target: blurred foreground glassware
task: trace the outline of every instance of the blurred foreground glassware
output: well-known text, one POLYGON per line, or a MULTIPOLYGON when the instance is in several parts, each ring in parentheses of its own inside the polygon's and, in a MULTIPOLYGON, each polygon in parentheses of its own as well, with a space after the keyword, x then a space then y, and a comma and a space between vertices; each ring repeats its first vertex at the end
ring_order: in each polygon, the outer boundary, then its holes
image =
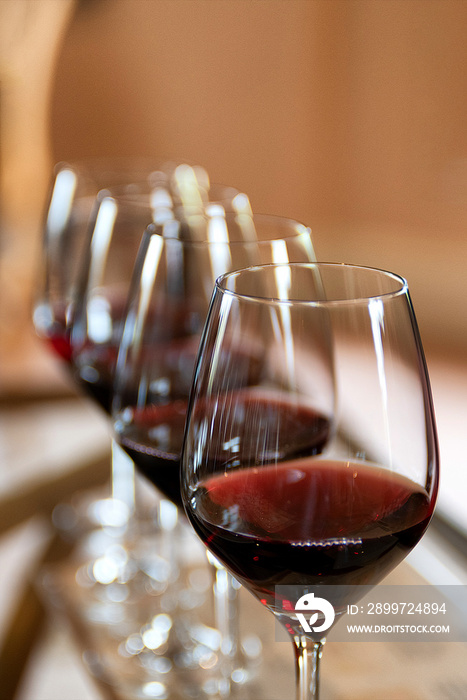
MULTIPOLYGON (((182 505, 180 491, 180 461, 188 398, 196 356, 216 277, 223 272, 251 263, 294 260, 309 261, 315 259, 310 229, 293 220, 265 215, 253 215, 247 197, 239 193, 229 201, 197 205, 184 205, 177 213, 177 217, 169 215, 147 229, 138 256, 118 358, 114 391, 114 419, 116 440, 130 456, 139 470, 180 509, 182 505)), ((224 696, 229 694, 232 681, 239 684, 249 681, 247 659, 242 656, 238 634, 235 601, 238 585, 219 562, 211 557, 216 577, 215 587, 216 625, 221 633, 220 670, 216 692, 224 696)), ((236 383, 236 366, 241 367, 247 362, 251 370, 250 382, 255 384, 262 366, 256 343, 238 345, 236 356, 222 368, 230 371, 232 386, 236 383)))
POLYGON ((336 620, 364 594, 359 584, 376 584, 417 545, 428 525, 435 505, 438 485, 438 456, 434 413, 423 351, 406 281, 391 273, 355 266, 324 264, 259 265, 225 275, 217 281, 203 337, 190 400, 182 462, 182 495, 189 520, 205 545, 259 601, 271 611, 292 637, 296 662, 297 700, 318 699, 319 663, 325 638, 326 619, 318 606, 306 629, 295 607, 302 596, 317 595, 333 605, 336 620), (284 595, 276 586, 287 586, 284 595))

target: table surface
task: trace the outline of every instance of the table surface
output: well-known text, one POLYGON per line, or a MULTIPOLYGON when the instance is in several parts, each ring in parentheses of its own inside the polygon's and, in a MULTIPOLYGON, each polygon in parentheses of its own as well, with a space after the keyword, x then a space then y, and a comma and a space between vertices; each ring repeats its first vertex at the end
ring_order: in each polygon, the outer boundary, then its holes
MULTIPOLYGON (((38 592, 38 582, 46 564, 68 561, 55 537, 50 517, 53 507, 79 488, 99 489, 106 495, 109 464, 109 431, 106 419, 89 402, 74 396, 64 376, 50 357, 39 348, 28 361, 11 362, 7 373, 0 374, 0 567, 0 640, 4 640, 0 656, 0 700, 132 700, 103 685, 90 675, 82 661, 83 640, 78 637, 76 628, 66 617, 49 610, 38 592)), ((464 700, 467 696, 466 643, 346 643, 328 641, 322 663, 322 700, 464 700)), ((467 531, 466 497, 467 493, 467 371, 465 363, 433 360, 429 364, 439 431, 442 471, 439 512, 462 533, 467 531)), ((252 689, 239 692, 240 700, 284 700, 294 694, 293 658, 291 644, 276 642, 273 619, 248 593, 241 591, 241 619, 244 633, 257 635, 263 643, 263 660, 252 689)), ((393 583, 467 584, 467 558, 456 545, 456 539, 432 527, 424 539, 387 580, 393 583)))

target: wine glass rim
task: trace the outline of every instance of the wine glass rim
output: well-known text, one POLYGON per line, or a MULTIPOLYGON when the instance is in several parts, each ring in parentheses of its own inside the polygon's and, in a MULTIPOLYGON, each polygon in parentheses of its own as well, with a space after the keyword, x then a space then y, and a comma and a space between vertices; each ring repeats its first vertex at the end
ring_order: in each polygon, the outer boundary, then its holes
POLYGON ((168 179, 178 166, 186 166, 193 169, 204 169, 201 165, 193 163, 188 160, 137 155, 111 155, 109 156, 93 156, 74 159, 63 159, 55 163, 52 173, 53 179, 57 178, 62 171, 70 171, 74 173, 75 177, 96 187, 96 197, 102 192, 115 191, 115 195, 124 195, 124 187, 130 187, 141 186, 150 182, 151 177, 164 176, 168 179))
MULTIPOLYGON (((105 198, 112 198, 120 201, 133 203, 140 201, 146 203, 149 197, 157 191, 159 187, 162 187, 164 182, 168 183, 169 175, 162 170, 160 171, 153 170, 149 175, 157 176, 161 175, 160 181, 148 179, 140 179, 103 187, 98 192, 96 197, 99 201, 105 198)), ((210 189, 218 188, 220 191, 225 190, 225 197, 220 197, 213 201, 203 202, 204 206, 214 205, 216 204, 221 205, 237 194, 241 194, 239 190, 231 185, 226 185, 223 183, 213 182, 208 184, 210 189)), ((167 193, 170 193, 170 185, 167 193)))
POLYGON ((269 304, 294 305, 300 305, 316 307, 326 307, 352 305, 359 303, 365 305, 372 301, 385 300, 408 295, 408 282, 404 277, 396 273, 380 268, 349 263, 323 262, 304 262, 272 263, 261 265, 257 265, 231 271, 219 276, 215 283, 215 290, 224 295, 256 302, 269 304), (368 273, 377 274, 381 279, 386 278, 394 281, 394 289, 372 294, 361 294, 353 296, 342 296, 326 299, 308 299, 284 296, 285 297, 272 297, 238 292, 226 286, 230 280, 239 276, 266 268, 278 270, 282 269, 307 268, 319 271, 333 268, 345 272, 353 270, 364 274, 368 273))
POLYGON ((135 154, 133 155, 102 155, 64 159, 59 160, 54 164, 53 171, 55 173, 65 168, 74 169, 86 175, 99 175, 102 169, 108 170, 117 171, 123 166, 128 170, 131 165, 131 172, 150 172, 156 169, 161 169, 165 167, 175 167, 184 163, 190 167, 197 167, 188 160, 156 157, 135 154))
MULTIPOLYGON (((310 227, 298 220, 288 216, 253 212, 252 214, 232 211, 226 211, 221 215, 227 222, 233 220, 237 223, 247 220, 254 224, 269 224, 276 225, 276 234, 268 237, 247 239, 230 237, 226 240, 211 240, 207 236, 197 239, 180 238, 177 230, 171 230, 171 224, 176 224, 175 229, 185 222, 179 219, 169 220, 161 224, 153 223, 149 224, 146 230, 148 235, 159 235, 168 240, 178 240, 183 246, 214 246, 243 247, 247 245, 261 247, 280 240, 286 241, 295 239, 305 235, 310 236, 312 231, 310 227)), ((192 215, 200 221, 207 222, 213 218, 211 214, 194 211, 192 215)), ((206 202, 206 208, 223 205, 223 200, 206 202)))

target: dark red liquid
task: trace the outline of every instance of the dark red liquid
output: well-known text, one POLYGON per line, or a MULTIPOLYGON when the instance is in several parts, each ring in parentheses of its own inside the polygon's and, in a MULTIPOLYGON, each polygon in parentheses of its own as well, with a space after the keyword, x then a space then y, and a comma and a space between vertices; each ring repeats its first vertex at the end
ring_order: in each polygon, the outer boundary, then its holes
MULTIPOLYGON (((180 461, 188 400, 180 399, 166 405, 149 407, 144 410, 134 410, 132 423, 118 439, 121 445, 129 454, 137 466, 148 479, 177 505, 182 506, 180 490, 180 461)), ((269 434, 275 444, 278 422, 281 427, 278 432, 287 433, 287 441, 283 440, 282 449, 289 455, 298 453, 309 454, 316 454, 321 451, 328 438, 329 425, 326 419, 310 409, 274 402, 263 392, 252 389, 236 393, 243 398, 232 419, 233 431, 242 424, 244 451, 254 450, 260 431, 264 435, 269 434), (254 416, 263 415, 261 428, 254 416), (269 405, 271 410, 267 413, 269 405)), ((222 406, 227 407, 230 400, 218 398, 216 405, 218 411, 222 414, 222 406)), ((231 459, 228 448, 222 456, 227 460, 231 459)), ((210 410, 206 407, 198 409, 207 416, 210 410)), ((216 422, 214 418, 213 423, 215 429, 216 422)))
POLYGON ((213 476, 200 485, 190 503, 188 515, 199 536, 212 551, 251 591, 272 608, 280 611, 282 602, 275 599, 275 585, 375 584, 402 559, 419 540, 427 526, 434 507, 425 490, 405 478, 375 466, 310 458, 304 458, 273 465, 234 470, 213 476))
MULTIPOLYGON (((164 402, 188 395, 191 384, 192 374, 198 348, 199 338, 190 332, 193 313, 189 310, 167 302, 165 310, 166 315, 160 310, 151 310, 151 316, 146 318, 147 334, 136 357, 130 354, 132 366, 127 370, 131 377, 120 402, 125 405, 134 405, 139 399, 139 383, 147 380, 152 385, 164 384, 168 389, 169 395, 164 397, 164 402)), ((125 318, 125 306, 121 300, 113 300, 110 314, 112 325, 112 336, 107 342, 95 343, 88 336, 81 347, 74 347, 73 362, 75 366, 75 378, 78 383, 107 413, 111 414, 114 391, 114 381, 120 341, 125 318)), ((147 396, 148 403, 152 403, 152 396, 147 396)), ((154 401, 158 402, 160 398, 156 396, 154 401)))
POLYGON ((180 456, 184 431, 187 406, 187 400, 180 400, 166 406, 150 407, 142 411, 135 411, 134 423, 119 438, 119 443, 129 455, 139 470, 167 497, 183 510, 180 488, 180 456))
POLYGON ((64 360, 68 363, 71 362, 72 354, 72 348, 69 333, 67 329, 54 328, 47 337, 48 342, 56 353, 64 360))
POLYGON ((67 305, 64 301, 47 304, 47 311, 45 315, 45 319, 43 318, 44 310, 39 316, 39 322, 38 331, 54 351, 60 358, 68 363, 71 361, 72 353, 70 330, 67 320, 67 305))
POLYGON ((49 344, 53 349, 66 363, 74 381, 109 414, 111 410, 114 373, 118 350, 118 339, 112 339, 106 343, 100 344, 94 343, 87 339, 80 343, 78 347, 74 339, 71 326, 67 325, 65 313, 62 309, 54 309, 56 321, 46 330, 45 335, 49 344))
POLYGON ((110 415, 112 411, 113 388, 115 368, 118 352, 118 346, 110 343, 99 345, 88 345, 73 356, 74 378, 79 386, 110 415))
POLYGON ((79 353, 74 351, 68 330, 62 329, 49 334, 47 340, 55 352, 67 363, 73 379, 80 388, 91 398, 95 401, 109 414, 111 414, 113 393, 113 379, 118 348, 109 345, 97 346, 88 346, 79 353))

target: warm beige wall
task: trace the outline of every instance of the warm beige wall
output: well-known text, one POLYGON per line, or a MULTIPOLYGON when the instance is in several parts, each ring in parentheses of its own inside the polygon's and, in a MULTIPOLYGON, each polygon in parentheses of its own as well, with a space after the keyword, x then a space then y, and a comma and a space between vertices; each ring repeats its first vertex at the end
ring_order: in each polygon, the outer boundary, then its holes
POLYGON ((31 301, 37 266, 42 209, 48 186, 51 166, 49 143, 50 128, 49 113, 54 69, 62 35, 74 9, 74 0, 2 0, 0 4, 0 276, 2 293, 0 297, 0 394, 3 386, 5 376, 9 374, 9 362, 11 355, 28 354, 29 342, 26 338, 31 318, 31 301))
POLYGON ((467 2, 463 0, 179 0, 82 0, 63 46, 56 78, 52 114, 54 160, 112 153, 145 153, 199 161, 208 168, 213 179, 235 184, 249 193, 255 208, 296 216, 313 226, 319 256, 392 268, 408 276, 426 346, 467 354, 467 279, 464 262, 467 258, 467 2))

